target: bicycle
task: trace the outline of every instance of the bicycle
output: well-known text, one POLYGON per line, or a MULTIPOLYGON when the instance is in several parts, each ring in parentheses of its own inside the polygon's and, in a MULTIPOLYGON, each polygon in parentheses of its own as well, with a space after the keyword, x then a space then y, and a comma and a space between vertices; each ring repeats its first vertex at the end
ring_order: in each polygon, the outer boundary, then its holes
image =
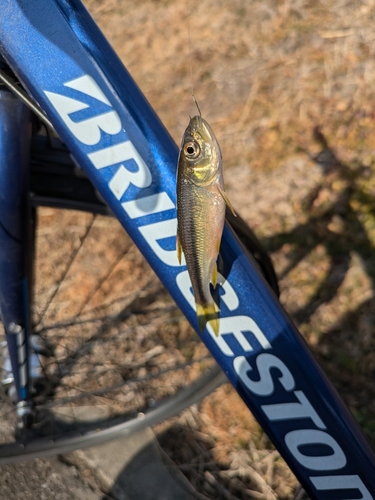
MULTIPOLYGON (((37 11, 31 1, 6 3, 0 25, 1 53, 19 80, 42 109, 38 115, 42 123, 51 123, 63 142, 49 133, 34 139, 36 184, 32 185, 33 203, 108 213, 107 204, 139 247, 192 325, 198 332, 193 297, 185 268, 178 265, 175 249, 175 171, 177 148, 83 7, 78 2, 56 0, 40 3, 37 11), (53 145, 53 162, 59 156, 59 176, 68 172, 68 197, 62 182, 48 182, 57 170, 46 164, 53 145), (91 188, 77 164, 81 167, 96 188, 91 188), (47 52, 48 60, 40 57, 47 52)), ((327 380, 259 270, 256 261, 277 292, 272 267, 251 233, 240 220, 236 230, 250 245, 247 253, 227 223, 222 244, 224 285, 220 299, 221 314, 219 338, 208 327, 201 338, 312 498, 331 498, 334 490, 360 491, 362 498, 372 498, 373 453, 351 416, 327 380)), ((29 370, 32 354, 26 339, 30 332, 29 296, 31 291, 32 253, 36 222, 33 208, 28 202, 28 151, 31 138, 31 126, 40 127, 20 100, 5 90, 1 92, 1 114, 2 174, 2 244, 7 260, 2 266, 1 297, 16 297, 11 305, 3 299, 1 307, 18 398, 17 413, 21 431, 20 441, 0 446, 0 456, 5 461, 62 452, 98 443, 165 418, 213 388, 224 379, 214 367, 207 376, 207 355, 197 357, 198 374, 202 374, 197 386, 159 406, 150 393, 145 393, 131 423, 120 424, 118 415, 97 419, 89 426, 86 414, 77 431, 72 431, 68 418, 51 419, 53 404, 39 404, 40 415, 31 431, 40 430, 40 435, 33 439, 29 433, 31 415, 29 370)), ((111 330, 114 319, 122 318, 137 310, 139 299, 153 300, 141 294, 151 285, 145 282, 145 288, 104 321, 105 330, 111 330)), ((99 334, 87 337, 80 321, 83 350, 80 357, 92 349, 99 334)), ((48 342, 34 351, 50 357, 48 342)), ((153 367, 154 373, 140 375, 148 382, 161 373, 153 367)), ((139 383, 127 371, 124 375, 127 385, 139 383)), ((57 368, 47 362, 36 367, 46 371, 57 368)), ((75 407, 74 395, 62 401, 75 407)), ((86 239, 93 223, 88 225, 81 238, 86 239)), ((154 345, 146 351, 150 357, 155 356, 154 345)), ((160 296, 160 289, 155 288, 154 297, 160 296)), ((29 99, 21 92, 21 97, 30 104, 29 99)), ((92 392, 102 396, 100 388, 92 392)), ((40 391, 51 394, 48 387, 40 391)), ((115 382, 110 389, 118 390, 115 382)), ((69 352, 71 346, 62 345, 69 352)))

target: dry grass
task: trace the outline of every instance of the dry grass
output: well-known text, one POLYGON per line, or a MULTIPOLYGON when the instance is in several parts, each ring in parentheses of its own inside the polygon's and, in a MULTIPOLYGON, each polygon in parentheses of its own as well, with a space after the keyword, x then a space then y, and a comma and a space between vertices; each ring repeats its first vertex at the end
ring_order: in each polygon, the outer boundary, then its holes
POLYGON ((213 126, 220 140, 226 166, 245 164, 249 167, 266 169, 276 167, 311 142, 311 128, 318 124, 324 124, 326 134, 345 155, 345 160, 353 158, 352 151, 357 150, 356 158, 363 163, 369 164, 373 161, 374 140, 372 136, 375 65, 374 61, 375 37, 373 22, 375 14, 373 1, 346 2, 297 0, 250 2, 245 0, 225 1, 161 1, 87 0, 86 4, 174 138, 179 143, 189 113, 195 113, 190 96, 190 61, 192 66, 195 92, 204 114, 213 126), (189 55, 188 23, 190 27, 191 50, 189 55))
POLYGON ((180 417, 160 425, 157 429, 160 444, 190 481, 194 487, 204 498, 215 499, 245 500, 254 499, 272 500, 293 498, 297 487, 297 482, 293 475, 253 418, 232 387, 226 384, 205 399, 199 407, 194 406, 185 411, 180 417))

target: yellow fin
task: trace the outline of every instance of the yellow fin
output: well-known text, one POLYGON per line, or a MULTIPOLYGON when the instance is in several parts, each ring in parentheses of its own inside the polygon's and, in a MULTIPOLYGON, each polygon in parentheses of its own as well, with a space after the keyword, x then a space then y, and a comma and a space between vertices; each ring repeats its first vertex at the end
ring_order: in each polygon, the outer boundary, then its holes
POLYGON ((223 189, 222 190, 220 186, 218 186, 218 189, 226 204, 231 211, 232 213, 235 217, 237 216, 231 203, 227 195, 223 189))
POLYGON ((214 267, 212 274, 211 281, 215 289, 217 282, 217 273, 218 273, 216 261, 214 267))
POLYGON ((181 265, 182 251, 182 247, 180 243, 178 232, 177 231, 176 240, 176 244, 177 256, 179 264, 181 265))
MULTIPOLYGON (((222 274, 224 271, 224 262, 222 257, 220 253, 218 253, 217 261, 216 265, 217 263, 218 272, 220 272, 222 274)), ((223 284, 221 283, 223 282, 219 281, 220 284, 223 284)), ((223 276, 220 278, 223 279, 223 276)))
POLYGON ((205 306, 196 303, 197 317, 200 330, 202 333, 206 326, 207 322, 209 322, 216 336, 220 335, 219 334, 219 320, 218 316, 219 310, 215 302, 213 302, 205 306))
POLYGON ((217 249, 217 253, 218 255, 220 251, 221 241, 221 237, 219 240, 218 238, 217 245, 216 251, 217 249))

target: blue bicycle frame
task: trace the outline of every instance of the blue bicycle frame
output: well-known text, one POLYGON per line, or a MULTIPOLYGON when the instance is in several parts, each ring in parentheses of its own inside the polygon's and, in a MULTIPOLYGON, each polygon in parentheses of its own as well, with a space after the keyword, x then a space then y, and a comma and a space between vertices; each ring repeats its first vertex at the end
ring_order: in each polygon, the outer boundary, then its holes
MULTIPOLYGON (((175 246, 176 222, 175 180, 178 149, 133 81, 85 9, 77 0, 2 0, 0 22, 0 50, 6 60, 30 94, 41 106, 78 163, 82 167, 199 334, 191 286, 185 265, 178 265, 175 246)), ((226 225, 221 248, 226 279, 220 300, 220 335, 216 338, 210 326, 200 336, 231 382, 312 498, 321 499, 371 499, 375 497, 375 457, 357 424, 316 362, 304 341, 230 228, 226 225)), ((23 288, 23 298, 13 298, 11 303, 2 297, 0 306, 8 335, 23 320, 13 319, 11 310, 27 306, 27 285, 18 275, 19 289, 23 288)), ((11 199, 18 196, 13 185, 0 183, 0 197, 11 199)), ((14 206, 5 203, 1 206, 0 222, 10 217, 14 206)), ((27 386, 18 382, 20 398, 27 399, 27 386)), ((6 145, 4 131, 0 129, 1 156, 6 145)), ((1 267, 0 283, 10 278, 1 267)), ((0 165, 0 180, 5 174, 6 167, 0 165)), ((16 346, 19 362, 20 340, 16 346)), ((19 238, 25 230, 19 229, 19 238)), ((13 141, 12 147, 20 147, 13 141)))

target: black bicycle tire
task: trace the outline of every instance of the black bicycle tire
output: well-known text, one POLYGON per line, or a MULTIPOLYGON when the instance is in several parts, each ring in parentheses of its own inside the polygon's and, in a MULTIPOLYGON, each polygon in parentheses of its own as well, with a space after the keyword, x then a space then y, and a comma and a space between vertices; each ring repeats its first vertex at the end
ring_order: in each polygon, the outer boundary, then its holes
POLYGON ((181 390, 177 395, 169 399, 164 403, 146 413, 141 413, 131 420, 122 422, 99 432, 91 432, 85 435, 77 434, 54 440, 47 438, 39 438, 23 444, 13 443, 6 445, 0 445, 0 466, 19 461, 66 453, 104 443, 125 436, 161 422, 170 418, 177 414, 187 407, 204 398, 221 385, 227 381, 226 377, 217 364, 197 382, 186 389, 181 390))

